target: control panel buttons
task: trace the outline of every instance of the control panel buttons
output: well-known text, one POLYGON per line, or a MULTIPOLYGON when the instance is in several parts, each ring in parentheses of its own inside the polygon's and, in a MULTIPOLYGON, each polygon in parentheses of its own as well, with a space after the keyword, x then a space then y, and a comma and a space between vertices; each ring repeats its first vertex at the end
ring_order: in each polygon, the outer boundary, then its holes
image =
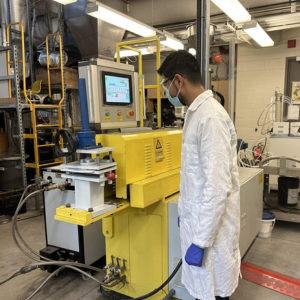
POLYGON ((120 116, 123 114, 120 112, 118 112, 117 115, 120 116))
POLYGON ((106 117, 110 116, 110 112, 107 111, 105 114, 105 116, 108 116, 106 117))
POLYGON ((127 115, 129 118, 134 116, 135 114, 135 112, 131 110, 128 110, 127 113, 127 115))

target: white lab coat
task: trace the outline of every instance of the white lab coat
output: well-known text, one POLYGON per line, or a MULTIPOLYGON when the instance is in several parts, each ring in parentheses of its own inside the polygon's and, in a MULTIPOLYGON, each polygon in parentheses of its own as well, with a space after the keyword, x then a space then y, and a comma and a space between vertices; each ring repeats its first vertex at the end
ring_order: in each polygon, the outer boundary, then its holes
POLYGON ((212 91, 208 90, 197 97, 187 111, 182 139, 181 173, 179 207, 181 245, 183 262, 182 271, 182 282, 193 297, 203 300, 215 300, 215 296, 226 297, 232 295, 238 284, 240 265, 239 236, 240 230, 240 214, 239 185, 236 146, 236 135, 234 126, 226 111, 213 97, 212 91), (189 266, 184 259, 187 249, 192 243, 205 249, 202 267, 189 266))

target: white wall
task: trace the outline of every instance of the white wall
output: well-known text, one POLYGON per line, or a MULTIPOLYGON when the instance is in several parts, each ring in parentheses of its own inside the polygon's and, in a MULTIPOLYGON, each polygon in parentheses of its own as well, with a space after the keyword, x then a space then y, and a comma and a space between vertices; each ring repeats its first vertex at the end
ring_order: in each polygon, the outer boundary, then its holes
POLYGON ((285 70, 286 58, 291 57, 300 56, 300 28, 282 31, 270 34, 276 43, 274 47, 254 49, 249 45, 242 44, 238 46, 237 69, 236 122, 235 124, 239 138, 242 138, 249 142, 250 147, 260 137, 261 128, 257 128, 257 120, 264 107, 270 103, 270 99, 274 94, 276 89, 284 94, 285 70), (297 39, 297 44, 296 48, 287 49, 287 39, 297 39), (255 133, 255 128, 259 129, 255 133))

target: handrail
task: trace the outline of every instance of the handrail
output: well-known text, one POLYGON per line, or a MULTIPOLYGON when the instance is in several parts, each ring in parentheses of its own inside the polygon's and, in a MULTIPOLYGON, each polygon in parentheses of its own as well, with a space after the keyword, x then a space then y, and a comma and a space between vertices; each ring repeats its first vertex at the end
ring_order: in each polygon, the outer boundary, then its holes
POLYGON ((64 100, 65 96, 64 89, 64 80, 63 67, 64 69, 63 62, 63 57, 61 35, 58 33, 51 33, 53 34, 48 34, 46 37, 46 46, 47 64, 47 69, 48 81, 48 85, 49 97, 51 97, 51 89, 50 70, 54 68, 50 68, 49 46, 49 38, 53 36, 58 36, 59 40, 60 62, 60 66, 59 68, 61 71, 61 76, 62 94, 62 98, 59 103, 58 105, 61 105, 64 100))
MULTIPOLYGON (((138 49, 130 47, 128 46, 131 45, 140 44, 145 43, 156 42, 156 69, 159 69, 160 65, 160 38, 158 37, 152 37, 148 38, 140 39, 136 40, 128 41, 121 42, 116 44, 117 60, 120 64, 120 48, 124 48, 138 52, 139 56, 139 75, 142 75, 142 58, 141 51, 138 49)), ((146 88, 148 87, 157 89, 157 118, 158 126, 160 129, 161 125, 161 105, 160 82, 160 76, 158 73, 156 79, 156 85, 146 86, 144 87, 146 88)), ((139 79, 140 101, 140 113, 142 117, 143 113, 143 102, 141 105, 142 99, 142 90, 141 92, 142 79, 139 79)), ((141 119, 141 127, 143 127, 143 119, 141 119)))

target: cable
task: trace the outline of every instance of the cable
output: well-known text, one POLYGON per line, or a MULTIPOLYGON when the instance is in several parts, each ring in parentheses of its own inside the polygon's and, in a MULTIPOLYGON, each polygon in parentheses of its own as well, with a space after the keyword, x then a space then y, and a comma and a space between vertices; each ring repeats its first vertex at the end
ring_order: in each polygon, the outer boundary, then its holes
MULTIPOLYGON (((49 275, 43 282, 34 292, 34 293, 27 298, 25 299, 28 300, 29 300, 33 298, 42 288, 48 281, 62 270, 65 268, 68 268, 76 271, 88 277, 93 280, 99 284, 100 284, 100 288, 103 284, 104 283, 98 280, 94 277, 88 273, 82 270, 75 267, 69 266, 62 266, 49 275)), ((119 283, 121 278, 120 279, 116 281, 111 285, 106 285, 109 287, 113 287, 119 283)))
POLYGON ((18 276, 22 274, 20 272, 19 270, 15 272, 8 277, 4 280, 0 282, 0 286, 5 283, 18 276))
POLYGON ((275 106, 275 102, 271 102, 273 103, 268 104, 263 110, 260 115, 257 121, 257 126, 262 126, 261 133, 263 135, 267 134, 267 132, 264 132, 264 129, 266 125, 271 123, 274 121, 272 120, 271 120, 267 122, 266 121, 268 114, 269 110, 271 109, 274 104, 275 106), (260 120, 262 116, 266 109, 269 109, 266 111, 265 120, 264 118, 264 123, 262 124, 260 124, 260 120))
POLYGON ((263 196, 263 201, 265 204, 267 206, 272 209, 274 209, 280 211, 284 213, 292 213, 299 214, 300 216, 300 213, 294 212, 296 211, 300 211, 300 209, 287 207, 283 206, 279 205, 281 206, 273 206, 267 203, 264 197, 263 196), (287 211, 282 209, 283 208, 287 209, 287 211))
MULTIPOLYGON (((31 259, 37 262, 35 266, 41 265, 45 265, 47 263, 41 263, 40 260, 41 259, 48 261, 48 265, 54 264, 55 265, 65 266, 69 265, 88 269, 98 272, 102 271, 101 269, 91 266, 79 263, 73 262, 64 262, 62 261, 58 263, 57 261, 53 261, 41 255, 33 250, 24 240, 20 234, 18 230, 18 227, 16 222, 17 220, 17 216, 19 212, 22 207, 31 196, 37 193, 44 191, 44 189, 41 189, 30 194, 21 202, 19 204, 16 210, 16 212, 13 218, 12 225, 13 238, 17 246, 21 252, 31 259), (16 230, 16 232, 18 236, 26 248, 33 254, 37 256, 37 257, 32 256, 23 249, 19 243, 16 237, 14 230, 16 230), (40 259, 36 258, 39 257, 40 259)), ((25 190, 21 198, 22 199, 30 186, 28 186, 25 190)))
MULTIPOLYGON (((172 273, 169 277, 162 285, 155 289, 151 292, 145 295, 141 296, 137 298, 133 298, 130 300, 141 300, 146 299, 154 295, 164 288, 174 277, 178 271, 182 264, 182 259, 181 259, 172 273)), ((100 286, 100 291, 105 295, 111 299, 115 300, 119 300, 108 294, 103 287, 100 286)), ((127 299, 119 299, 122 300, 129 300, 127 299)))
POLYGON ((29 300, 33 298, 42 288, 50 279, 60 272, 63 268, 64 267, 61 267, 59 268, 49 275, 43 282, 34 292, 34 293, 29 296, 29 297, 25 299, 28 300, 29 300))
MULTIPOLYGON (((60 186, 57 184, 33 192, 25 197, 25 195, 31 185, 26 188, 23 193, 17 208, 13 219, 12 228, 13 237, 16 244, 21 251, 22 252, 31 259, 38 261, 22 268, 11 275, 0 284, 2 284, 22 274, 26 274, 31 271, 36 270, 39 266, 54 265, 60 266, 60 268, 50 275, 27 300, 31 299, 55 274, 59 272, 62 267, 69 268, 81 273, 97 282, 102 286, 110 288, 115 286, 122 282, 125 283, 125 274, 116 280, 110 285, 100 281, 95 278, 86 272, 82 270, 77 268, 76 266, 81 267, 99 272, 100 269, 90 266, 84 264, 60 261, 52 261, 47 258, 40 255, 28 246, 19 233, 18 228, 16 224, 17 216, 20 210, 30 197, 38 193, 51 189, 57 188, 60 186), (29 251, 41 258, 47 260, 46 262, 40 262, 37 258, 33 257, 24 250, 20 245, 17 239, 15 233, 15 229, 17 234, 25 246, 29 251)), ((171 275, 161 286, 149 293, 143 296, 141 296, 133 300, 142 300, 150 297, 158 292, 164 288, 173 278, 183 263, 181 259, 180 261, 171 275)))
POLYGON ((178 271, 182 264, 182 259, 181 259, 171 275, 170 276, 161 286, 149 293, 143 296, 141 296, 137 298, 131 299, 134 300, 141 300, 146 299, 152 296, 161 290, 171 281, 178 271))

